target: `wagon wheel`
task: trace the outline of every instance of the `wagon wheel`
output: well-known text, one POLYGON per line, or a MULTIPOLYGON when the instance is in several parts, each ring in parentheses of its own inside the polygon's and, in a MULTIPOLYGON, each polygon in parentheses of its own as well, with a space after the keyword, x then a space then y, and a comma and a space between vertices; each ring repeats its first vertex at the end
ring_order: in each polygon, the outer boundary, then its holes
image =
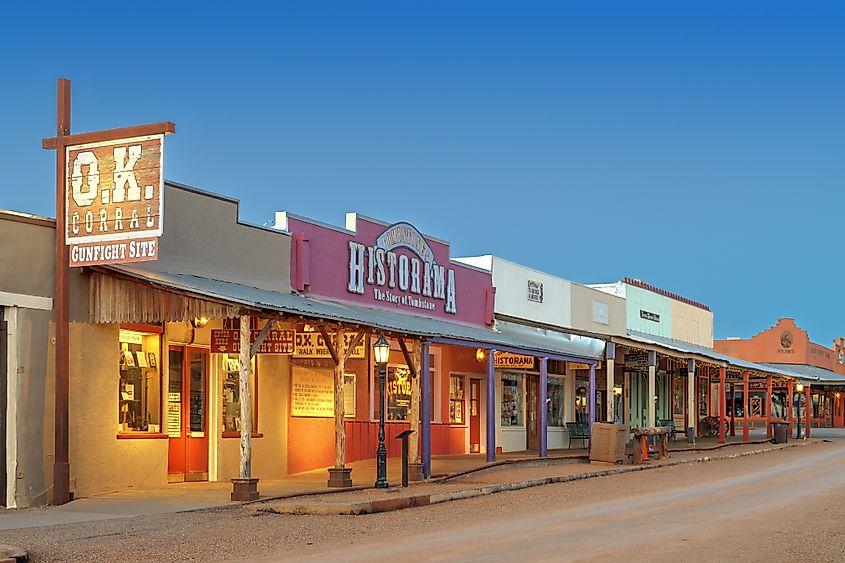
POLYGON ((719 427, 720 419, 726 434, 728 430, 728 421, 724 418, 721 419, 714 416, 709 416, 702 419, 702 424, 705 436, 715 437, 719 435, 719 427))

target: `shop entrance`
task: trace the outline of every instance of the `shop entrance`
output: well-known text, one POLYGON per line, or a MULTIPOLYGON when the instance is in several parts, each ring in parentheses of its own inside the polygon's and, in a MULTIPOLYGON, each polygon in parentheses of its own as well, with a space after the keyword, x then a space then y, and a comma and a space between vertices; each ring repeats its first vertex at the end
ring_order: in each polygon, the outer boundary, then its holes
POLYGON ((526 375, 527 391, 526 409, 527 413, 526 427, 527 441, 527 449, 539 449, 539 420, 540 416, 539 407, 539 376, 526 375))
POLYGON ((480 448, 480 381, 476 379, 470 379, 469 410, 469 421, 470 453, 480 453, 480 448))
POLYGON ((169 436, 168 469, 168 482, 201 481, 208 481, 208 448, 207 407, 208 385, 208 352, 202 349, 186 347, 169 347, 169 383, 167 401, 167 428, 169 436))

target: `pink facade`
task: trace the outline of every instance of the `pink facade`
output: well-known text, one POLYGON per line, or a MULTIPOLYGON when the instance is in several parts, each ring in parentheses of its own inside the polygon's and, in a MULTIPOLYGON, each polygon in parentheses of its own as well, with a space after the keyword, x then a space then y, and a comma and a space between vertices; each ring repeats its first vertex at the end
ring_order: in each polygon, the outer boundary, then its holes
POLYGON ((347 229, 329 226, 288 214, 281 214, 277 227, 288 229, 292 236, 291 269, 291 286, 302 294, 415 315, 429 317, 481 327, 492 325, 495 293, 491 273, 450 261, 449 243, 423 235, 407 222, 389 224, 353 214, 347 216, 347 229))

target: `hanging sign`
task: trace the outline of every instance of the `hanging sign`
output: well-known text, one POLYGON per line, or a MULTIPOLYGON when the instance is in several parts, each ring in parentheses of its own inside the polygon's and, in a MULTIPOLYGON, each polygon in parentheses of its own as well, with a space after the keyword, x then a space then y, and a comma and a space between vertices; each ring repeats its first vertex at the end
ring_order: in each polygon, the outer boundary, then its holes
POLYGON ((65 150, 66 164, 66 222, 65 241, 69 248, 69 266, 124 263, 157 260, 158 255, 158 239, 162 232, 163 202, 163 134, 68 146, 65 150))
MULTIPOLYGON (((568 362, 568 366, 572 369, 585 370, 589 370, 591 365, 587 363, 577 362, 568 362)), ((598 361, 595 370, 599 370, 603 367, 601 361, 598 361)))
POLYGON ((626 370, 647 370, 648 366, 648 352, 636 352, 638 353, 625 354, 624 359, 624 365, 626 370))
POLYGON ((494 357, 494 368, 499 369, 534 369, 535 363, 535 357, 507 352, 502 352, 496 351, 494 357))
MULTIPOLYGON (((274 329, 269 331, 266 337, 257 350, 256 354, 292 355, 294 351, 296 332, 290 329, 274 329)), ((240 354, 240 333, 238 329, 211 329, 211 353, 240 354)), ((250 342, 253 343, 257 340, 260 330, 251 330, 250 342)))
MULTIPOLYGON (((321 334, 317 332, 297 332, 294 356, 296 358, 332 358, 321 334)), ((359 345, 355 347, 349 358, 363 359, 365 346, 362 341, 359 345)), ((345 345, 349 346, 354 338, 356 333, 349 331, 345 333, 345 345)), ((334 339, 334 336, 330 334, 330 338, 334 339)))

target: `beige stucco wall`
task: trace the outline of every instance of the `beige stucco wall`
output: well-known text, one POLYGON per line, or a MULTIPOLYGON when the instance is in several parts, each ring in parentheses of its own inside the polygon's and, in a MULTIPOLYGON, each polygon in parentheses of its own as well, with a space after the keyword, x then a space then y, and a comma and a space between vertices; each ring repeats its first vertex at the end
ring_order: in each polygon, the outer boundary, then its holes
POLYGON ((713 348, 713 312, 672 299, 672 339, 692 343, 710 348, 713 348))
POLYGON ((238 201, 170 184, 165 184, 163 235, 160 240, 158 261, 143 266, 168 272, 190 274, 284 292, 290 292, 290 237, 287 233, 238 222, 238 201))
MULTIPOLYGON (((258 359, 259 417, 257 431, 264 436, 252 440, 253 450, 252 475, 260 479, 281 479, 287 475, 287 421, 290 372, 290 362, 287 356, 263 355, 258 359)), ((240 442, 238 438, 221 438, 219 432, 215 438, 219 440, 218 455, 218 481, 224 481, 237 477, 239 472, 240 442)), ((216 394, 218 401, 222 400, 222 380, 218 379, 216 394)))
POLYGON ((41 222, 35 223, 23 222, 0 211, 0 265, 0 291, 6 292, 49 297, 53 297, 55 284, 54 269, 55 228, 41 222))
POLYGON ((120 440, 116 438, 118 431, 118 382, 119 346, 117 325, 72 324, 70 334, 69 444, 71 472, 71 489, 77 498, 132 487, 154 487, 167 485, 167 451, 168 443, 166 439, 144 439, 120 440))
POLYGON ((624 298, 588 287, 573 283, 571 287, 571 311, 572 321, 571 325, 574 329, 602 335, 626 335, 626 307, 624 298), (600 317, 598 309, 606 306, 607 314, 607 324, 598 321, 600 317))

